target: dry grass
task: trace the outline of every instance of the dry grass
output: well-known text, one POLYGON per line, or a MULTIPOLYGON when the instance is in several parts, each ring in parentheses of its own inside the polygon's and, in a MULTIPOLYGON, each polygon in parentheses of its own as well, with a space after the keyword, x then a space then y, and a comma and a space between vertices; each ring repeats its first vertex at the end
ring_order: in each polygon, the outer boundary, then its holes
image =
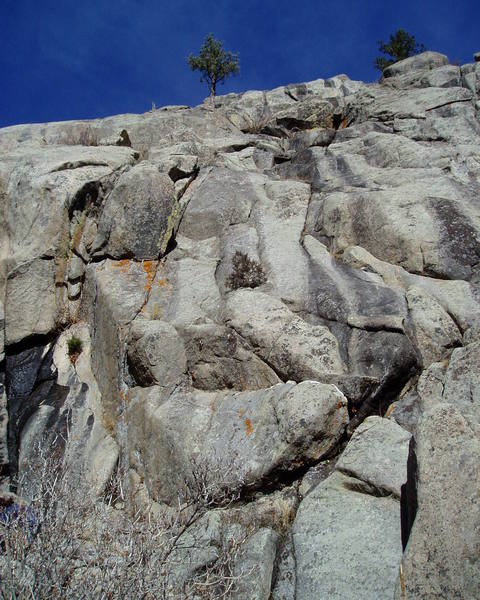
POLYGON ((79 127, 74 127, 72 126, 66 129, 62 137, 59 142, 63 145, 98 146, 99 140, 98 133, 89 125, 79 127))

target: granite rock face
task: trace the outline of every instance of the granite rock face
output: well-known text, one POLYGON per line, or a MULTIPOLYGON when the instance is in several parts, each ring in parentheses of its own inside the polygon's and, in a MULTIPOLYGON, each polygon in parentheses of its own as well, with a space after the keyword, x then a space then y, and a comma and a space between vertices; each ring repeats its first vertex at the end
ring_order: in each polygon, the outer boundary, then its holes
POLYGON ((228 568, 237 598, 296 600, 368 598, 473 598, 480 595, 478 497, 480 266, 480 62, 455 67, 442 54, 427 52, 390 66, 376 85, 352 81, 345 75, 263 91, 220 96, 197 107, 167 107, 141 115, 121 115, 95 121, 16 126, 0 130, 0 489, 6 489, 19 474, 27 479, 22 492, 28 498, 38 447, 50 448, 53 439, 63 439, 62 458, 78 488, 100 497, 120 472, 133 503, 145 510, 175 515, 201 487, 204 513, 183 532, 185 544, 171 553, 170 598, 181 598, 192 577, 206 577, 215 564, 226 566, 224 550, 230 548, 228 568), (67 342, 74 334, 84 342, 80 356, 68 357, 67 342), (236 273, 236 253, 243 255, 247 273, 236 273))
POLYGON ((413 71, 421 71, 436 70, 444 66, 449 64, 448 57, 437 52, 427 51, 395 63, 384 70, 383 77, 388 78, 411 73, 413 71))
POLYGON ((97 235, 93 246, 94 256, 110 256, 117 259, 134 257, 138 259, 156 259, 164 253, 172 233, 178 211, 174 195, 174 183, 166 173, 161 173, 155 165, 144 163, 134 167, 129 171, 121 176, 105 203, 98 225, 97 235))
POLYGON ((402 552, 399 521, 400 511, 399 502, 388 496, 378 498, 363 491, 359 482, 339 473, 335 473, 317 486, 301 503, 293 528, 294 549, 296 558, 296 597, 307 599, 320 598, 344 599, 351 597, 352 591, 361 589, 362 599, 391 598, 397 575, 402 552))

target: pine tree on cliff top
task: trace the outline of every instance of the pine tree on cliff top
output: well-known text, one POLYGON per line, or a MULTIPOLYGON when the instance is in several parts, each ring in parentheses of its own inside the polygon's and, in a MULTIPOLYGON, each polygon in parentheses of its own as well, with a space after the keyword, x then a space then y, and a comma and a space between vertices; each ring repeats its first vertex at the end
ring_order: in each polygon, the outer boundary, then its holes
POLYGON ((381 53, 389 55, 392 58, 381 57, 377 57, 374 62, 374 67, 381 71, 398 61, 402 60, 426 50, 425 45, 417 43, 414 36, 409 34, 404 29, 398 29, 396 33, 390 35, 389 42, 386 43, 381 40, 378 41, 378 46, 381 53))
POLYGON ((224 83, 225 79, 231 75, 238 74, 240 70, 239 65, 238 56, 223 49, 222 42, 213 38, 213 34, 208 34, 204 41, 198 56, 191 54, 188 59, 188 63, 192 71, 197 70, 201 71, 201 82, 206 82, 209 88, 210 96, 215 96, 216 90, 218 83, 224 83))

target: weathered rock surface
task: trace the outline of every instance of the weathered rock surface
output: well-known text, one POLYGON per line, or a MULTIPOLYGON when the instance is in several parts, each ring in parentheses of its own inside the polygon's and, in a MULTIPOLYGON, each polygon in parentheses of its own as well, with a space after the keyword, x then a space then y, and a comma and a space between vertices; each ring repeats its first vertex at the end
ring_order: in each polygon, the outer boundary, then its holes
POLYGON ((478 467, 480 291, 480 63, 452 66, 444 55, 428 52, 391 65, 378 85, 352 81, 345 75, 263 91, 223 95, 196 108, 166 107, 141 115, 122 115, 94 121, 15 126, 0 131, 0 462, 4 488, 15 474, 35 476, 36 446, 64 437, 62 461, 86 492, 102 495, 113 473, 123 473, 127 493, 145 510, 177 517, 200 484, 203 512, 187 526, 168 563, 171 598, 181 597, 194 580, 201 586, 216 568, 228 568, 238 598, 305 600, 321 598, 393 598, 404 542, 403 579, 397 580, 397 597, 433 598, 478 597, 478 467), (65 345, 73 333, 83 339, 84 349, 72 364, 65 345), (234 272, 237 251, 258 277, 234 272), (253 288, 237 288, 237 282, 251 281, 253 288), (407 484, 407 447, 412 435, 407 484))
POLYGON ((0 387, 0 472, 2 479, 2 485, 0 489, 7 488, 7 475, 9 471, 9 467, 8 438, 8 414, 7 399, 5 387, 4 376, 2 376, 0 387))
POLYGON ((442 401, 450 403, 458 408, 463 415, 473 418, 478 423, 480 423, 480 340, 467 345, 463 348, 456 349, 452 354, 445 376, 444 386, 442 396, 442 401))
POLYGON ((447 56, 436 52, 427 51, 395 63, 384 70, 383 75, 385 77, 392 77, 408 73, 412 71, 421 70, 428 70, 437 69, 449 63, 447 56))
POLYGON ((406 549, 403 565, 403 574, 397 585, 395 598, 414 597, 429 599, 440 598, 476 598, 480 589, 479 561, 480 517, 478 490, 480 455, 480 433, 478 421, 466 417, 453 404, 438 404, 424 415, 416 433, 415 453, 418 466, 416 477, 416 500, 418 508, 406 549))
POLYGON ((265 388, 280 382, 279 378, 273 370, 254 353, 251 346, 241 337, 229 328, 211 324, 200 324, 190 328, 184 334, 187 358, 188 371, 192 379, 192 383, 195 388, 212 391, 225 388, 241 390, 265 388))
POLYGON ((401 487, 407 479, 406 467, 408 454, 408 447, 411 434, 393 422, 371 415, 355 431, 347 447, 336 464, 336 469, 346 474, 357 478, 371 485, 381 493, 389 493, 400 499, 401 487))
POLYGON ((399 520, 400 510, 399 502, 392 497, 376 497, 362 491, 361 482, 337 472, 313 490, 301 504, 293 528, 293 534, 296 562, 296 597, 308 600, 321 597, 336 599, 360 596, 366 599, 372 599, 392 597, 401 557, 400 526, 399 520))
POLYGON ((290 311, 282 302, 274 300, 271 296, 256 291, 240 290, 230 294, 227 301, 227 323, 243 337, 248 339, 251 344, 258 349, 260 356, 270 364, 287 379, 297 379, 322 378, 331 374, 336 375, 342 373, 344 369, 336 340, 327 327, 310 325, 290 311), (252 315, 252 306, 256 309, 252 315))
POLYGON ((311 381, 305 381, 299 384, 280 384, 268 389, 240 393, 174 392, 168 399, 159 387, 151 387, 144 390, 133 390, 129 403, 132 460, 138 463, 137 468, 143 472, 149 490, 155 500, 170 503, 182 492, 185 481, 194 476, 192 465, 207 465, 209 470, 221 470, 224 474, 222 485, 233 488, 258 485, 270 479, 278 472, 289 472, 328 456, 342 436, 348 420, 347 400, 335 386, 311 381))
POLYGON ((392 597, 401 557, 401 546, 398 542, 399 529, 400 489, 407 477, 406 466, 410 434, 397 425, 379 417, 369 417, 357 429, 335 466, 335 472, 311 490, 301 503, 292 529, 294 546, 293 552, 296 562, 296 598, 312 599, 317 597, 350 598, 357 594, 363 598, 385 598, 392 597))
POLYGON ((98 226, 97 236, 93 248, 94 255, 105 255, 114 258, 156 259, 164 253, 178 218, 179 209, 175 201, 173 183, 167 174, 162 174, 154 164, 143 163, 134 167, 120 177, 114 189, 106 201, 98 226))
POLYGON ((138 385, 158 385, 170 387, 180 382, 182 375, 186 372, 187 366, 185 350, 182 342, 174 327, 162 321, 152 321, 135 319, 132 324, 128 340, 127 357, 131 373, 138 385))
POLYGON ((431 363, 447 358, 454 347, 461 345, 461 334, 456 324, 448 314, 435 300, 419 287, 412 286, 407 291, 406 296, 409 311, 407 329, 408 334, 413 337, 415 345, 421 355, 423 366, 428 367, 431 363))
MULTIPOLYGON (((41 404, 35 404, 35 394, 29 394, 30 405, 28 413, 20 414, 24 424, 20 431, 19 448, 19 471, 34 477, 31 472, 48 469, 49 453, 55 449, 58 438, 62 438, 65 445, 65 459, 70 467, 69 478, 85 493, 101 494, 111 477, 118 460, 118 444, 107 432, 103 423, 101 396, 95 379, 91 370, 91 343, 87 325, 76 325, 60 335, 51 355, 52 366, 49 368, 56 374, 56 384, 37 391, 41 404), (67 341, 73 334, 82 341, 82 351, 73 365, 67 354, 67 341)), ((23 494, 28 498, 30 491, 28 477, 21 484, 23 494)), ((47 373, 42 376, 41 369, 46 370, 44 364, 36 375, 36 386, 47 373)))

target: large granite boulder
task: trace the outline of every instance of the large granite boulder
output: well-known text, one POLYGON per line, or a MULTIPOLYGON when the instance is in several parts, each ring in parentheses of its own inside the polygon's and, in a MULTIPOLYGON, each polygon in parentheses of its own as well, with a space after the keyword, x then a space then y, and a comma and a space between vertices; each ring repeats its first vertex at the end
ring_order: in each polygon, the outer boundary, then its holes
POLYGON ((286 378, 298 381, 309 378, 320 378, 342 373, 344 369, 336 339, 326 327, 310 325, 297 316, 279 301, 261 292, 246 290, 240 290, 230 294, 227 301, 228 321, 229 325, 258 349, 259 354, 286 378), (252 306, 256 308, 252 315, 252 306))
POLYGON ((155 384, 167 387, 173 386, 180 381, 187 368, 186 356, 184 347, 181 339, 173 326, 168 323, 156 320, 136 319, 132 324, 127 342, 127 359, 131 373, 137 384, 146 386, 155 384))
POLYGON ((439 68, 449 64, 448 57, 437 52, 427 51, 394 63, 383 71, 383 76, 387 78, 397 76, 413 70, 430 70, 439 68))
MULTIPOLYGON (((27 146, 11 153, 0 169, 0 179, 5 180, 5 229, 8 236, 8 254, 0 257, 6 270, 5 334, 7 344, 16 343, 32 335, 49 333, 59 324, 65 325, 71 308, 65 295, 69 274, 69 264, 75 261, 76 246, 92 223, 91 215, 110 188, 121 170, 134 162, 135 154, 130 148, 56 146, 40 148, 27 146)), ((82 277, 77 265, 76 280, 82 277)))
POLYGON ((176 202, 173 182, 167 174, 159 172, 155 164, 141 163, 122 175, 106 200, 98 225, 97 237, 94 243, 94 254, 98 256, 107 256, 118 259, 124 258, 155 259, 164 253, 179 217, 179 208, 176 202))
POLYGON ((196 466, 223 473, 223 478, 211 493, 221 495, 225 488, 242 489, 246 486, 256 487, 273 478, 280 472, 292 472, 324 457, 333 451, 343 434, 348 420, 347 400, 335 386, 311 381, 305 381, 297 385, 293 383, 279 384, 265 390, 241 392, 201 392, 187 393, 179 389, 169 397, 157 386, 134 390, 129 398, 130 449, 132 464, 143 474, 149 490, 155 500, 174 504, 192 477, 196 477, 196 466))
POLYGON ((354 477, 368 483, 381 493, 390 493, 400 499, 401 489, 407 478, 407 462, 409 441, 411 434, 393 422, 377 416, 370 416, 355 431, 349 443, 336 464, 336 469, 347 475, 354 477))

